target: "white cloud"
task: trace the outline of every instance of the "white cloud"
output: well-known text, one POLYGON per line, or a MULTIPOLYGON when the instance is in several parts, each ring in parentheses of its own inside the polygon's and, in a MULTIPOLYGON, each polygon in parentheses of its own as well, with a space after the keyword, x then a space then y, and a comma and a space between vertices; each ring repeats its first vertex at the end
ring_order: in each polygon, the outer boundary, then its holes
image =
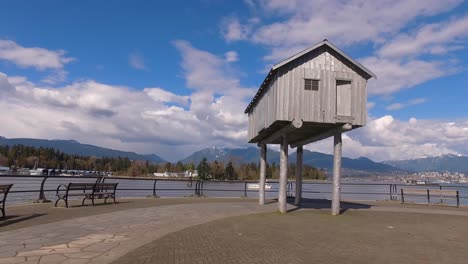
POLYGON ((369 96, 387 95, 410 88, 428 81, 459 72, 458 62, 441 56, 434 58, 421 57, 421 55, 438 55, 462 49, 467 36, 468 18, 464 16, 421 26, 421 20, 434 17, 436 21, 444 18, 438 15, 456 8, 463 0, 453 0, 445 1, 431 0, 427 1, 407 0, 387 1, 389 0, 369 1, 358 0, 344 1, 336 0, 324 1, 294 0, 290 1, 274 0, 249 1, 249 7, 255 6, 256 25, 252 28, 250 20, 241 21, 232 15, 221 23, 224 34, 233 25, 238 29, 249 29, 244 31, 237 30, 239 37, 228 38, 224 35, 227 41, 246 40, 266 47, 270 52, 263 57, 267 64, 280 61, 326 38, 343 49, 359 44, 368 45, 370 53, 367 58, 357 59, 378 76, 378 80, 369 80, 369 96), (256 17, 263 17, 262 22, 256 17))
POLYGON ((154 100, 159 102, 170 103, 175 103, 179 104, 183 106, 187 106, 189 102, 189 96, 183 96, 177 95, 168 91, 164 90, 160 88, 145 88, 144 90, 147 94, 149 96, 154 100))
POLYGON ((71 57, 67 57, 64 50, 50 50, 42 48, 36 47, 24 47, 11 40, 4 40, 0 39, 0 60, 6 60, 15 64, 20 67, 32 67, 39 70, 54 69, 61 69, 68 63, 76 59, 71 57))
POLYGON ((378 79, 370 79, 368 83, 368 93, 371 95, 388 95, 399 91, 403 89, 407 89, 431 80, 454 73, 457 69, 454 65, 437 61, 412 60, 408 61, 404 61, 385 59, 374 57, 360 59, 360 62, 371 70, 377 75, 378 79))
POLYGON ((239 60, 238 55, 239 54, 235 51, 229 51, 225 53, 225 60, 228 62, 235 62, 239 60))
POLYGON ((428 100, 425 98, 418 98, 402 103, 393 103, 386 107, 386 109, 391 111, 394 110, 398 110, 411 106, 425 103, 428 100))
POLYGON ((427 24, 411 34, 405 33, 400 34, 380 48, 377 54, 381 57, 396 57, 400 58, 406 56, 412 56, 424 54, 429 54, 440 55, 455 50, 463 48, 460 44, 460 41, 466 40, 468 36, 468 16, 466 16, 446 22, 427 24))
POLYGON ((47 84, 53 85, 56 84, 63 82, 66 80, 68 73, 67 71, 63 70, 57 70, 55 71, 54 71, 50 74, 41 80, 43 82, 47 84))
POLYGON ((159 153, 169 159, 180 159, 194 151, 209 146, 237 147, 246 145, 246 129, 247 119, 243 111, 255 90, 241 86, 235 70, 231 69, 223 56, 217 56, 195 48, 187 41, 178 41, 174 43, 182 54, 183 75, 192 94, 181 95, 159 88, 147 88, 140 90, 130 87, 109 85, 91 80, 78 81, 65 86, 54 88, 46 87, 19 76, 8 77, 4 74, 0 74, 0 113, 8 113, 2 116, 2 126, 0 126, 0 135, 8 137, 24 137, 74 139, 86 143, 119 149, 137 151, 141 153, 159 153))
POLYGON ((247 39, 250 34, 251 33, 253 24, 257 21, 257 19, 249 20, 250 21, 242 25, 240 22, 237 18, 233 17, 227 17, 222 21, 221 26, 221 33, 225 40, 228 42, 243 40, 247 39))
MULTIPOLYGON (((218 66, 224 59, 196 49, 186 42, 179 42, 179 48, 183 50, 184 77, 192 83, 193 93, 187 96, 174 94, 159 88, 149 88, 138 90, 129 87, 108 85, 88 80, 57 88, 41 87, 20 76, 9 77, 0 73, 0 112, 4 113, 0 130, 0 135, 10 137, 24 137, 74 139, 87 143, 119 149, 137 151, 143 153, 158 153, 169 159, 178 159, 196 150, 209 146, 245 147, 247 122, 243 109, 255 90, 239 87, 233 79, 218 66), (217 73, 220 77, 215 83, 227 83, 233 86, 212 86, 211 80, 204 80, 199 76, 206 76, 203 72, 217 73), (192 60, 204 62, 206 68, 190 67, 192 60)), ((403 159, 453 153, 467 154, 468 130, 468 120, 445 121, 441 120, 419 120, 412 118, 407 121, 398 120, 390 116, 384 116, 370 121, 367 126, 348 133, 344 137, 344 155, 352 157, 366 156, 376 160, 403 159)), ((333 143, 329 140, 307 145, 308 149, 331 153, 333 143)), ((421 103, 422 99, 414 99, 412 103, 421 103)))
POLYGON ((278 61, 310 45, 326 38, 341 46, 346 46, 357 43, 373 42, 378 43, 384 39, 398 32, 410 22, 420 17, 433 15, 444 12, 453 8, 462 2, 461 0, 437 1, 438 0, 422 1, 415 0, 409 1, 405 0, 389 1, 385 0, 379 1, 370 1, 355 0, 342 2, 338 0, 322 1, 299 0, 293 1, 270 0, 259 0, 257 5, 267 18, 277 18, 274 22, 268 23, 255 27, 255 30, 240 30, 249 27, 249 22, 242 23, 236 18, 230 18, 231 23, 222 23, 225 32, 238 32, 231 38, 224 36, 229 41, 248 39, 271 48, 271 53, 264 58, 268 60, 278 61))
POLYGON ((144 62, 144 59, 142 55, 138 52, 134 52, 129 55, 129 62, 130 66, 136 69, 141 70, 147 70, 147 68, 144 62))
MULTIPOLYGON (((440 155, 441 154, 468 154, 466 150, 468 139, 468 119, 452 122, 440 120, 417 120, 413 117, 408 121, 403 121, 395 119, 391 116, 384 116, 369 122, 367 126, 350 132, 343 136, 343 147, 344 155, 355 158, 365 156, 377 161, 388 160, 396 160, 417 158, 440 155)), ((329 153, 332 151, 333 143, 330 138, 321 142, 308 145, 307 149, 329 153)))

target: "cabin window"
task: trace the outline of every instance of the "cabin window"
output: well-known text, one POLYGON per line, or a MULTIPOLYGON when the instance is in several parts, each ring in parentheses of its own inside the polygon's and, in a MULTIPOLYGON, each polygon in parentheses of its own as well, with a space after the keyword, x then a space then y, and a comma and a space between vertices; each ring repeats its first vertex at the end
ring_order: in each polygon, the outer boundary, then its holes
POLYGON ((309 79, 305 79, 305 84, 304 88, 305 90, 309 90, 318 91, 319 89, 319 80, 309 79))

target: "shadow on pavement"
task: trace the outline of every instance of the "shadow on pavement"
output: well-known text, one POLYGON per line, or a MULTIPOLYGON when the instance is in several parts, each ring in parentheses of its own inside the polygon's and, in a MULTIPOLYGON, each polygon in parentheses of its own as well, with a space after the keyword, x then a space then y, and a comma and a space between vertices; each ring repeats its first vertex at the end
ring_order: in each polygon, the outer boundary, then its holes
POLYGON ((0 219, 0 227, 8 226, 9 225, 18 223, 24 221, 32 219, 46 215, 47 214, 31 214, 33 215, 21 216, 15 215, 7 216, 3 218, 0 219))
POLYGON ((133 202, 123 201, 116 201, 116 203, 114 203, 111 201, 106 203, 102 202, 99 200, 97 200, 93 206, 91 202, 85 202, 84 206, 80 203, 73 204, 69 204, 69 206, 70 207, 66 208, 64 203, 60 203, 55 207, 53 208, 63 208, 67 209, 74 208, 78 208, 85 207, 83 208, 89 207, 106 206, 110 206, 120 204, 128 204, 133 202))
MULTIPOLYGON (((289 212, 297 210, 302 208, 309 209, 331 209, 331 200, 323 199, 315 199, 303 198, 302 201, 301 205, 296 208, 289 210, 289 212)), ((349 209, 368 209, 372 206, 368 204, 357 203, 351 202, 343 202, 342 200, 341 205, 341 213, 345 212, 349 209)), ((294 199, 288 199, 288 203, 293 204, 294 204, 294 199)))

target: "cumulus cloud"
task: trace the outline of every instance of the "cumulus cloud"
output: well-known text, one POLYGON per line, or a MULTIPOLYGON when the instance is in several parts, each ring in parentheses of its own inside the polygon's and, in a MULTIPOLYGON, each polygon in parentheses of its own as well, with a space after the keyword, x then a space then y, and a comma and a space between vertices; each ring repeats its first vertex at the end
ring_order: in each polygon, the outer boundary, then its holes
POLYGON ((87 143, 120 149, 137 151, 143 153, 159 153, 169 159, 179 159, 192 152, 208 146, 217 146, 238 147, 246 144, 246 117, 242 112, 256 89, 242 87, 238 78, 223 56, 216 56, 208 52, 194 48, 188 41, 178 41, 174 43, 182 55, 183 75, 192 92, 187 95, 179 95, 158 87, 139 89, 132 87, 110 85, 92 80, 84 80, 54 88, 35 83, 22 76, 10 76, 0 73, 0 112, 9 114, 2 116, 2 125, 0 129, 0 135, 10 137, 24 137, 74 139, 87 143))
POLYGON ((227 42, 239 41, 240 40, 245 40, 249 38, 254 26, 259 22, 258 18, 253 17, 253 18, 248 19, 245 23, 241 23, 238 18, 232 16, 224 18, 221 24, 221 33, 224 38, 227 42))
POLYGON ((28 67, 32 67, 39 70, 54 69, 61 69, 68 63, 76 59, 65 56, 66 52, 63 50, 50 50, 42 48, 36 47, 24 47, 11 40, 4 40, 0 39, 0 60, 6 60, 17 65, 17 66, 26 68, 28 67))
POLYGON ((142 55, 138 52, 134 52, 129 55, 129 65, 135 69, 142 70, 147 70, 147 68, 144 62, 144 59, 142 55))
POLYGON ((183 106, 187 106, 189 102, 189 96, 180 96, 160 88, 146 88, 145 87, 144 92, 154 100, 158 102, 171 103, 175 103, 179 104, 183 106))
MULTIPOLYGON (((8 77, 4 74, 0 74, 0 112, 8 114, 2 116, 0 135, 11 137, 24 137, 74 139, 87 143, 119 149, 130 150, 146 153, 158 153, 169 159, 177 160, 196 150, 209 146, 241 147, 246 145, 247 120, 242 111, 255 89, 239 87, 217 65, 223 58, 198 50, 185 41, 180 48, 187 49, 184 54, 182 63, 186 65, 184 76, 196 84, 193 93, 187 96, 172 93, 160 88, 149 88, 138 90, 130 87, 109 85, 90 80, 80 81, 59 88, 41 87, 20 76, 8 77), (198 71, 216 72, 221 75, 219 82, 225 77, 227 83, 235 86, 212 87, 210 80, 194 80, 195 76, 205 76, 198 71), (191 60, 203 61, 204 56, 214 61, 206 65, 207 69, 189 68, 191 60)), ((468 141, 468 120, 418 120, 412 117, 409 121, 398 120, 391 116, 384 116, 370 121, 367 126, 348 133, 344 137, 344 156, 355 157, 365 156, 376 160, 403 159, 452 153, 466 155, 466 145, 468 141)), ((307 149, 331 153, 333 144, 330 139, 308 145, 307 149)), ((413 103, 423 101, 414 99, 413 103)))
POLYGON ((221 33, 226 41, 230 41, 243 40, 247 38, 247 36, 250 32, 250 30, 245 26, 241 25, 238 19, 232 18, 227 18, 222 22, 221 33))
MULTIPOLYGON (((391 116, 387 115, 370 121, 367 126, 350 132, 343 136, 343 147, 344 155, 355 158, 363 156, 368 157, 378 161, 389 160, 395 160, 419 158, 439 155, 442 154, 468 154, 466 151, 466 142, 468 142, 468 119, 448 122, 443 120, 419 120, 412 118, 407 121, 398 120, 391 116)), ((311 150, 332 153, 333 144, 332 139, 328 139, 321 142, 310 144, 306 148, 311 150)))

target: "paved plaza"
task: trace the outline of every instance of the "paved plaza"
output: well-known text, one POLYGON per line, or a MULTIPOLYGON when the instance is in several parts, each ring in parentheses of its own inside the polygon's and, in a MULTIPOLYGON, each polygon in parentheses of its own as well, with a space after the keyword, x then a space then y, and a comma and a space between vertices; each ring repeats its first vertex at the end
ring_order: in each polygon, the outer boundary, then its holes
POLYGON ((89 207, 55 208, 50 204, 18 206, 8 207, 8 213, 11 217, 0 221, 0 263, 221 263, 466 263, 468 256, 468 208, 432 207, 420 205, 402 205, 390 202, 374 203, 351 202, 343 204, 343 214, 339 216, 330 216, 329 201, 307 201, 301 209, 289 206, 290 212, 285 215, 277 213, 277 203, 270 201, 266 206, 258 206, 254 199, 224 199, 186 198, 182 199, 127 199, 118 204, 89 207))

